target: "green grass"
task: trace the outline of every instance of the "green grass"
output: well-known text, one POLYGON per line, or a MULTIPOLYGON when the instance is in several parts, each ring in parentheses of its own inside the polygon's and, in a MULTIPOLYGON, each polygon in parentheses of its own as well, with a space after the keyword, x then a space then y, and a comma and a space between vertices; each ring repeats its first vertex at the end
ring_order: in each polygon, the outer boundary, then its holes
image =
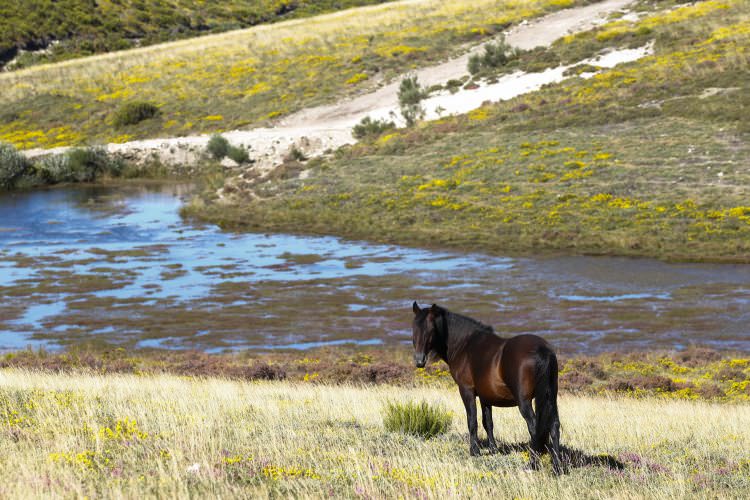
POLYGON ((426 400, 419 403, 411 402, 402 403, 396 402, 389 402, 383 411, 383 424, 386 430, 393 432, 399 432, 427 439, 433 438, 441 434, 445 434, 451 425, 452 419, 452 414, 439 406, 430 405, 426 400))
POLYGON ((310 18, 97 56, 0 74, 0 140, 23 149, 125 141, 142 138, 216 132, 271 123, 275 119, 295 111, 374 87, 380 80, 392 78, 420 65, 436 62, 497 33, 513 23, 575 4, 583 0, 464 1, 447 3, 434 0, 420 0, 371 6, 310 18), (117 110, 135 98, 157 105, 160 115, 126 127, 116 127, 117 110))
POLYGON ((293 18, 300 18, 353 7, 381 3, 388 0, 295 0, 264 0, 208 2, 193 0, 117 0, 96 2, 89 0, 42 0, 19 2, 15 0, 1 0, 0 8, 0 66, 16 56, 19 49, 30 51, 42 49, 54 40, 61 43, 51 46, 46 53, 33 52, 22 54, 14 65, 14 69, 35 64, 59 61, 87 55, 125 49, 211 33, 215 33, 293 18))
POLYGON ((615 21, 587 33, 565 38, 549 50, 586 54, 593 40, 615 46, 630 42, 630 34, 609 35, 616 28, 641 35, 645 25, 655 43, 655 55, 605 71, 590 79, 573 78, 509 101, 487 106, 463 116, 443 119, 392 133, 338 152, 335 158, 319 163, 305 180, 274 181, 257 186, 257 201, 217 207, 210 203, 184 210, 231 228, 335 234, 354 238, 501 253, 551 252, 648 256, 663 259, 750 262, 750 173, 745 160, 750 152, 750 88, 747 82, 750 40, 750 4, 738 0, 724 2, 710 1, 666 11, 654 10, 632 24, 615 21))
POLYGON ((499 496, 505 498, 666 498, 698 496, 734 498, 744 497, 749 485, 750 405, 647 399, 562 396, 559 401, 564 456, 571 464, 568 474, 554 478, 547 457, 540 472, 526 473, 528 430, 517 409, 494 409, 495 433, 502 452, 470 458, 462 403, 455 388, 332 386, 301 382, 246 382, 166 376, 70 375, 6 369, 0 371, 0 496, 17 498, 80 497, 323 497, 396 497, 499 496), (446 433, 428 440, 385 431, 380 414, 388 402, 416 399, 443 406, 457 415, 446 433), (610 469, 605 463, 621 463, 623 469, 610 469))

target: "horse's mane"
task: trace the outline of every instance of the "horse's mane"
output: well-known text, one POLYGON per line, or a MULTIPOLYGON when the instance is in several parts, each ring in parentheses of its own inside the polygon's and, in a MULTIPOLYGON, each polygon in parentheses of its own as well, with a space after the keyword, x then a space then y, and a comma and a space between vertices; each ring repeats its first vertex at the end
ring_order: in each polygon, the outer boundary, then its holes
POLYGON ((486 333, 495 334, 495 333, 492 327, 472 318, 445 310, 445 317, 447 322, 447 326, 449 334, 453 339, 466 336, 479 331, 486 333))

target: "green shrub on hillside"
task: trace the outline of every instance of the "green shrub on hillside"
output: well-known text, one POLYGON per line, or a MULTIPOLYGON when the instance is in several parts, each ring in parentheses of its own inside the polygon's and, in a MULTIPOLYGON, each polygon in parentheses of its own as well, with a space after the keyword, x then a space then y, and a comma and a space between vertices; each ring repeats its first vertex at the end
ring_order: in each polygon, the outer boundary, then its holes
POLYGON ((399 87, 398 96, 399 103, 402 115, 406 121, 407 126, 411 126, 424 116, 424 111, 420 103, 423 99, 427 97, 427 93, 420 84, 416 75, 412 75, 404 78, 401 82, 399 87))
POLYGON ((388 403, 384 410, 383 422, 386 429, 391 432, 400 432, 428 439, 447 432, 452 422, 452 413, 439 406, 434 406, 425 401, 419 403, 410 402, 406 403, 388 403))
POLYGON ((227 157, 228 157, 237 163, 240 164, 248 163, 250 159, 249 160, 249 155, 246 149, 240 147, 230 146, 227 152, 227 157))
POLYGON ((395 125, 392 121, 388 121, 383 119, 374 120, 367 116, 361 120, 358 124, 353 127, 352 136, 360 140, 367 138, 374 138, 379 136, 389 130, 395 129, 395 125))
POLYGON ((114 126, 121 127, 130 125, 134 125, 144 120, 157 116, 159 113, 159 108, 155 105, 151 103, 142 101, 134 101, 123 104, 116 112, 114 118, 114 126))
POLYGON ((487 43, 484 47, 484 53, 470 56, 467 70, 473 75, 478 74, 485 70, 491 70, 500 68, 506 65, 512 60, 518 57, 519 51, 513 48, 502 39, 494 43, 487 43))
POLYGON ((15 185, 18 179, 31 170, 32 164, 27 158, 20 153, 11 145, 0 143, 0 189, 12 189, 15 185))
POLYGON ((212 158, 216 160, 220 160, 228 155, 230 146, 228 140, 222 136, 218 134, 211 137, 207 145, 206 149, 209 154, 212 158))

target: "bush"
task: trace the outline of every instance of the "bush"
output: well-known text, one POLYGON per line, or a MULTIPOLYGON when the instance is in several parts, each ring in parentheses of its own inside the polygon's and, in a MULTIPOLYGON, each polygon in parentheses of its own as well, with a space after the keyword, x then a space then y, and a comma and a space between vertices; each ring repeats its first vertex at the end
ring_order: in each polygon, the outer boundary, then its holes
POLYGON ((243 374, 245 378, 252 380, 284 380, 287 376, 286 371, 281 367, 263 362, 257 362, 251 367, 245 369, 243 374))
POLYGON ((58 171, 59 175, 55 182, 93 182, 100 175, 105 174, 114 176, 118 176, 122 172, 123 166, 122 161, 112 159, 103 148, 77 148, 66 153, 66 158, 65 162, 61 164, 62 169, 58 171))
POLYGON ((249 155, 246 149, 238 147, 233 146, 229 146, 227 153, 227 156, 238 164, 242 164, 247 163, 250 161, 249 155))
POLYGON ((142 101, 136 101, 132 102, 126 103, 117 110, 114 117, 114 125, 118 127, 134 125, 159 114, 159 110, 157 106, 151 103, 142 101))
POLYGON ((416 75, 406 76, 401 82, 398 93, 398 99, 402 115, 406 121, 407 126, 411 126, 424 116, 424 111, 420 104, 421 100, 427 97, 427 92, 423 89, 419 83, 416 75))
POLYGON ((285 161, 291 161, 302 162, 307 161, 308 158, 305 155, 296 145, 293 145, 289 152, 286 156, 285 161))
POLYGON ((0 143, 0 189, 13 189, 18 179, 31 170, 33 164, 26 157, 16 150, 14 146, 0 143))
POLYGON ((58 155, 53 155, 42 158, 37 165, 37 168, 40 176, 43 181, 48 184, 55 184, 61 182, 65 182, 71 177, 70 174, 69 158, 67 154, 60 154, 58 155))
POLYGON ((225 157, 226 157, 229 152, 230 145, 227 139, 220 135, 216 134, 211 137, 207 145, 207 151, 212 158, 216 160, 220 160, 225 157))
POLYGON ((518 51, 507 44, 503 39, 495 43, 487 43, 484 47, 484 53, 470 56, 468 64, 468 70, 470 74, 475 75, 486 70, 491 70, 503 67, 510 61, 518 56, 518 51))
POLYGON ((439 406, 432 406, 425 401, 418 403, 410 402, 404 404, 389 402, 384 411, 383 421, 386 429, 391 432, 400 432, 428 439, 447 432, 452 421, 452 414, 439 406))
POLYGON ((383 119, 377 120, 373 120, 368 116, 359 121, 361 122, 354 126, 352 134, 354 138, 361 140, 367 138, 373 138, 379 136, 389 130, 395 129, 395 125, 392 121, 388 121, 383 119))

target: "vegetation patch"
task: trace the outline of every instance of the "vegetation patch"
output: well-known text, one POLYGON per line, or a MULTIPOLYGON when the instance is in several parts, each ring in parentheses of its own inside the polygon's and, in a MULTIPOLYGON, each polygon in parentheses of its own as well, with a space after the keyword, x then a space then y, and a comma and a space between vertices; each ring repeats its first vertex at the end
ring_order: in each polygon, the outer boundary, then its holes
POLYGON ((134 101, 126 103, 119 108, 115 114, 113 121, 115 126, 120 127, 137 124, 145 120, 155 117, 160 112, 157 106, 151 103, 142 101, 134 101))
POLYGON ((382 135, 386 132, 395 129, 395 124, 391 121, 380 119, 373 120, 368 116, 360 121, 353 129, 353 137, 360 140, 372 140, 382 135))
POLYGON ((20 178, 30 170, 32 166, 31 162, 24 156, 15 149, 12 145, 0 143, 0 189, 12 189, 20 178))
POLYGON ((210 139, 207 145, 207 151, 212 158, 216 160, 219 160, 227 156, 230 147, 229 143, 227 139, 220 135, 213 135, 210 139))
MULTIPOLYGON (((8 353, 0 357, 0 367, 74 374, 78 373, 169 374, 197 377, 221 377, 239 380, 286 380, 301 383, 388 385, 404 387, 440 387, 454 391, 455 383, 443 362, 420 369, 414 368, 410 350, 391 346, 318 348, 304 351, 276 350, 269 352, 248 350, 238 353, 208 354, 203 352, 160 349, 146 349, 134 350, 109 346, 83 345, 61 352, 47 352, 43 350, 25 350, 8 353)), ((560 393, 592 396, 612 396, 742 403, 750 401, 750 359, 746 353, 725 353, 704 347, 692 346, 682 351, 615 352, 589 356, 560 354, 560 393)), ((408 426, 411 417, 419 426, 425 414, 432 421, 440 421, 442 413, 428 405, 428 409, 421 408, 421 403, 397 404, 387 405, 383 415, 399 426, 408 426)))
POLYGON ((512 60, 518 56, 518 52, 507 44, 504 40, 495 42, 491 42, 484 45, 483 54, 473 54, 469 59, 467 68, 470 74, 476 76, 481 76, 482 73, 495 71, 505 66, 512 60))
POLYGON ((431 405, 425 400, 419 403, 413 402, 402 403, 394 402, 388 403, 383 412, 383 424, 386 430, 393 432, 399 432, 427 439, 446 433, 452 423, 452 415, 442 407, 431 405))

